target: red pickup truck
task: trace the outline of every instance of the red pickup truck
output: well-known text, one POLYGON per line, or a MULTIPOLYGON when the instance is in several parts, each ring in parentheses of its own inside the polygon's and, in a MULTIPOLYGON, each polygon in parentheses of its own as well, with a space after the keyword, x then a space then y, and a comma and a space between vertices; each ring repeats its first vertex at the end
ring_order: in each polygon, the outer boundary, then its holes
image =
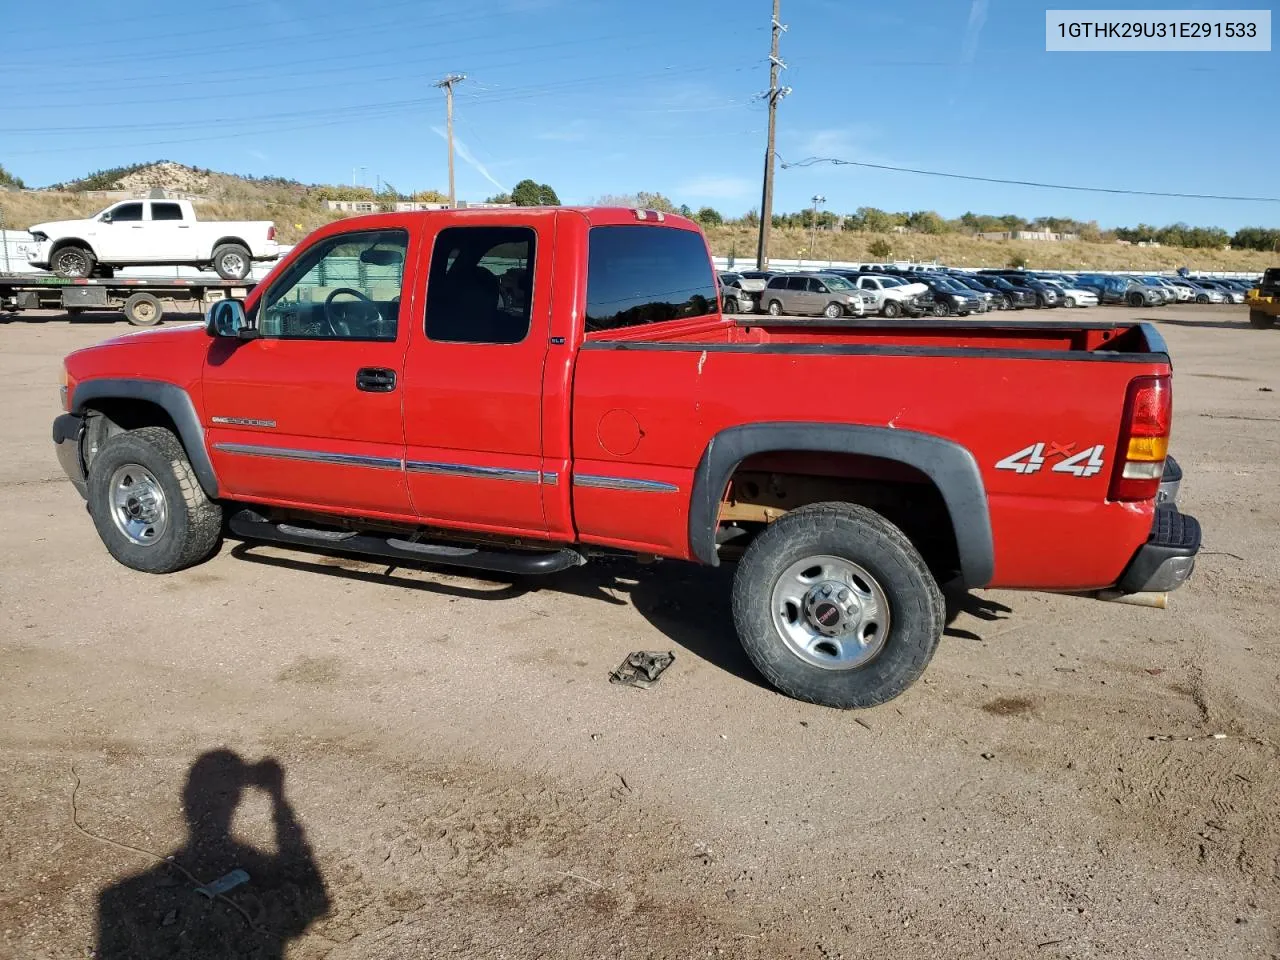
POLYGON ((53 424, 58 454, 112 556, 134 569, 163 574, 200 562, 217 550, 222 535, 517 574, 552 573, 616 551, 712 564, 737 562, 731 607, 740 640, 764 677, 789 695, 834 706, 866 706, 897 696, 923 672, 944 628, 943 584, 1135 595, 1169 591, 1190 576, 1200 541, 1199 525, 1176 508, 1176 466, 1166 456, 1171 418, 1171 365, 1162 337, 1149 324, 941 321, 911 323, 725 318, 705 241, 692 221, 656 212, 606 208, 528 209, 378 215, 337 221, 303 241, 246 299, 216 302, 205 325, 135 333, 74 353, 65 362, 64 412, 53 424))

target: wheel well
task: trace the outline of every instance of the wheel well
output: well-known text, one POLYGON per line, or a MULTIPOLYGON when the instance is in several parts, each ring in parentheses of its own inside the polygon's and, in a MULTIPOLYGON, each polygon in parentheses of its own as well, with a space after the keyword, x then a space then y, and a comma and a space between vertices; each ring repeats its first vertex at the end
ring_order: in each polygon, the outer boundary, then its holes
POLYGON ((840 502, 857 504, 872 509, 900 528, 918 549, 942 583, 961 567, 953 523, 942 494, 931 478, 915 467, 891 459, 853 454, 781 451, 750 455, 735 467, 720 503, 718 522, 722 557, 729 559, 770 523, 791 510, 816 502, 840 502))
POLYGON ((212 246, 211 250, 215 251, 220 246, 228 244, 234 244, 249 249, 249 245, 243 240, 237 237, 224 237, 217 240, 212 246))
POLYGON ((87 418, 83 452, 86 469, 90 465, 101 445, 118 433, 149 426, 162 427, 172 432, 181 441, 181 435, 173 419, 163 407, 154 402, 125 398, 104 398, 93 399, 86 406, 84 412, 87 418))
POLYGON ((55 241, 50 249, 50 256, 51 258, 62 249, 69 246, 82 248, 88 251, 92 254, 94 253, 92 246, 86 241, 76 238, 62 238, 55 241))

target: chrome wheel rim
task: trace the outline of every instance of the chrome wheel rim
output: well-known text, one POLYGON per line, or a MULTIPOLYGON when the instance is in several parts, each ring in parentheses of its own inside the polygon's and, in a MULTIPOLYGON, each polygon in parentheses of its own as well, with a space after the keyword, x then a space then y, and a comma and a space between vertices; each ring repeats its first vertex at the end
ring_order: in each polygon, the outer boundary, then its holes
POLYGON ((69 277, 83 277, 87 272, 87 261, 83 254, 77 251, 69 251, 59 254, 58 261, 62 272, 69 277))
POLYGON ((220 261, 224 272, 238 275, 242 274, 245 264, 243 258, 238 254, 234 253, 224 254, 220 261))
POLYGON ((160 541, 167 529, 168 523, 167 503, 163 490, 155 476, 142 466, 133 463, 122 465, 112 475, 109 482, 112 518, 116 527, 131 543, 141 546, 150 546, 160 541))
POLYGON ((774 626, 789 651, 807 664, 829 670, 852 670, 866 665, 882 651, 890 629, 890 607, 887 596, 877 580, 863 567, 846 559, 829 555, 817 555, 794 562, 779 577, 773 588, 771 610, 774 626))

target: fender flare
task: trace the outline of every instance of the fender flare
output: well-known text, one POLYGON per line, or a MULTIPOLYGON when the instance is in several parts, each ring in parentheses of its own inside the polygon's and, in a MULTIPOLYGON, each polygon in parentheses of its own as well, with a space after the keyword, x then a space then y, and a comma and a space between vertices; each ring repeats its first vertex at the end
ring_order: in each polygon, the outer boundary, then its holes
POLYGON ((698 561, 715 567, 719 562, 716 545, 719 505, 728 481, 739 464, 750 455, 776 451, 827 452, 871 456, 910 465, 926 475, 938 487, 952 522, 965 587, 976 588, 989 584, 994 573, 994 547, 987 497, 979 466, 971 452, 958 443, 928 434, 884 427, 795 422, 747 424, 718 432, 707 445, 696 467, 689 513, 690 551, 698 561))
POLYGON ((84 381, 76 385, 73 396, 73 413, 82 416, 92 401, 100 399, 131 399, 153 403, 163 409, 175 424, 181 441, 202 488, 210 499, 218 496, 218 481, 206 446, 203 428, 194 404, 187 391, 173 384, 151 380, 124 378, 104 378, 84 381))
POLYGON ((97 260, 97 254, 93 247, 88 241, 72 236, 72 237, 50 238, 49 257, 51 264, 53 257, 62 247, 73 246, 87 250, 97 260))

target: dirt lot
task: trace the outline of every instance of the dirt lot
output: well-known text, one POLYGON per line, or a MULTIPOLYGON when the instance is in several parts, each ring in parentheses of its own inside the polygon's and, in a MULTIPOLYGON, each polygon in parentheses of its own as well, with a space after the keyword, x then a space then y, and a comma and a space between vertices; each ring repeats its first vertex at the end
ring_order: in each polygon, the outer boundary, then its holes
POLYGON ((796 703, 765 689, 733 641, 724 575, 677 565, 603 565, 538 583, 495 582, 231 543, 208 564, 162 579, 132 572, 109 560, 49 444, 62 355, 128 328, 115 323, 0 323, 0 524, 8 545, 0 559, 0 955, 17 957, 178 956, 333 958, 566 957, 1274 957, 1280 954, 1280 656, 1274 587, 1280 391, 1280 333, 1248 330, 1242 308, 1156 310, 1177 362, 1175 451, 1186 471, 1182 504, 1204 522, 1207 544, 1195 578, 1163 612, 1073 598, 989 591, 965 598, 924 681, 891 705, 853 715, 796 703), (677 661, 657 687, 642 692, 609 685, 606 675, 630 649, 673 649, 677 661), (181 869, 207 882, 239 865, 251 879, 219 900, 200 896, 181 869), (196 935, 219 945, 203 954, 190 946, 196 935), (161 867, 138 849, 177 859, 161 867))

